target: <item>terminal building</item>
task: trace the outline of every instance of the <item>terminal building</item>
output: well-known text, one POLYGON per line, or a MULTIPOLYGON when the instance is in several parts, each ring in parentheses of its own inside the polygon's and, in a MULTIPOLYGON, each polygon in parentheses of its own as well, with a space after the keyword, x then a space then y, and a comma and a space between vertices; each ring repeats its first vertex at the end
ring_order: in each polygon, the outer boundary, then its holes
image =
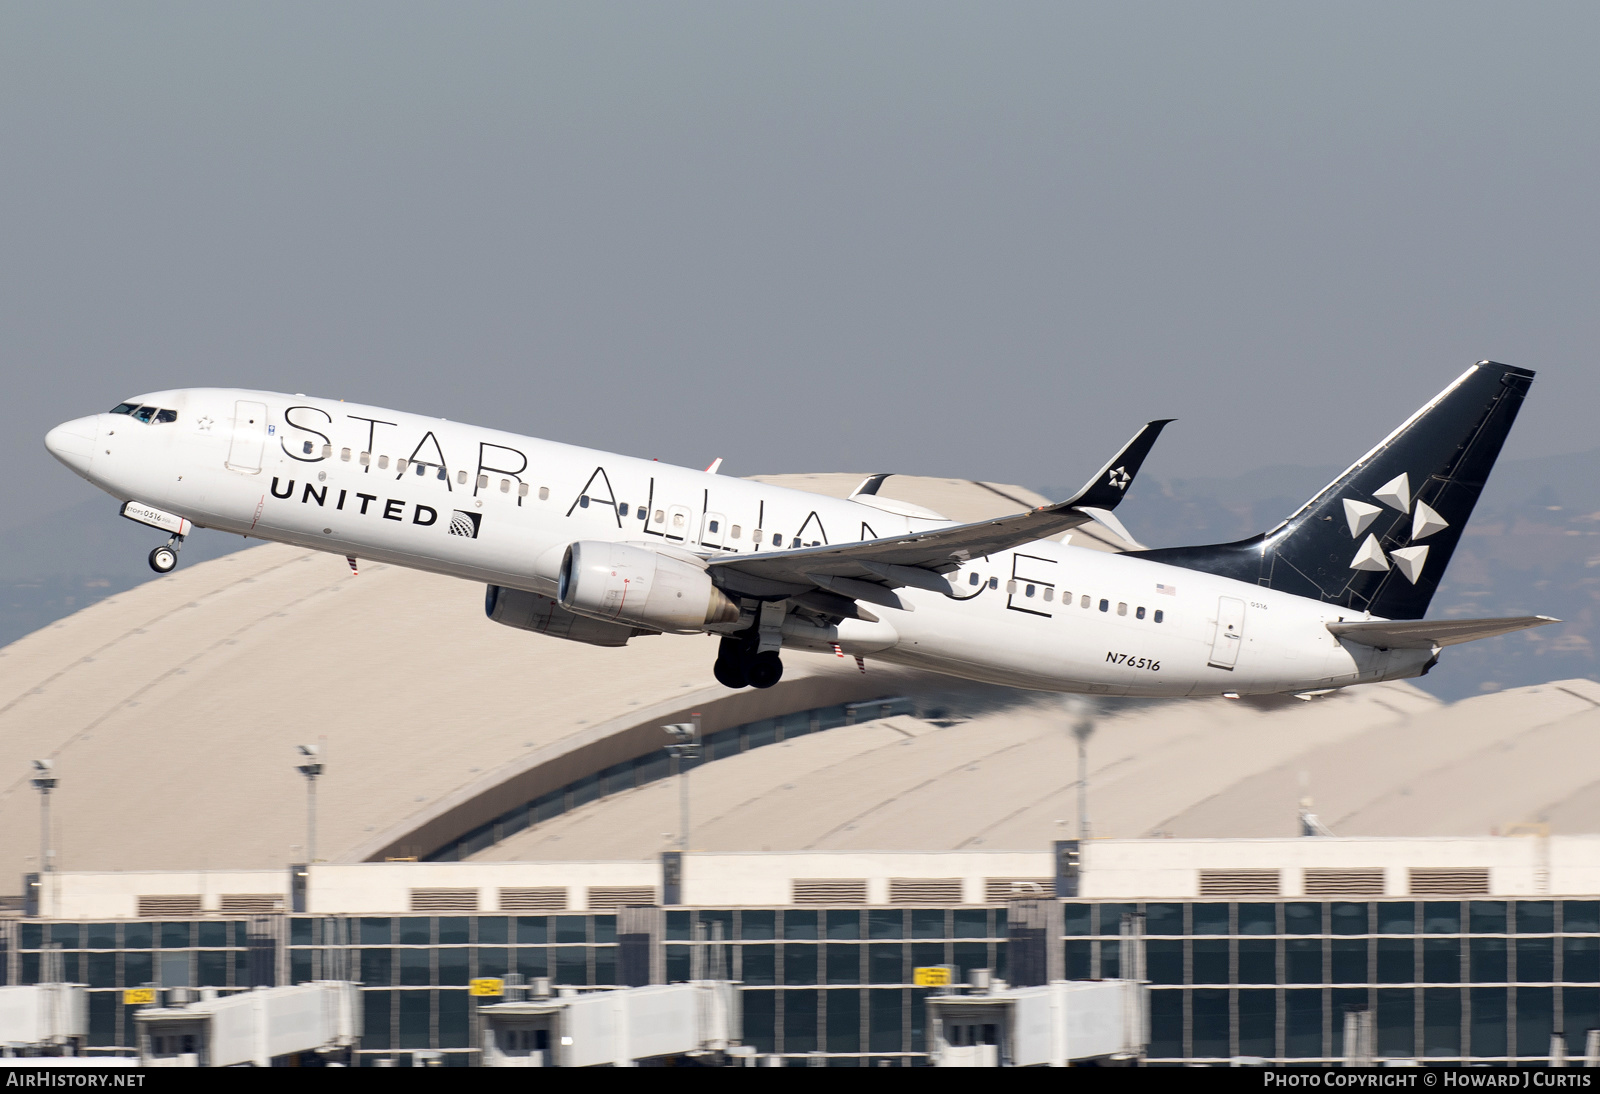
MULTIPOLYGON (((62 981, 88 986, 87 1052, 125 1056, 139 1047, 130 989, 230 992, 319 981, 357 981, 363 1029, 351 1052, 358 1063, 483 1061, 480 979, 548 978, 556 992, 694 980, 737 981, 743 1044, 777 1064, 910 1066, 930 1061, 927 997, 913 970, 943 965, 1017 984, 1135 976, 1148 982, 1142 1055, 1148 1063, 1340 1062, 1347 1013, 1366 1015, 1380 1060, 1549 1062, 1555 1037, 1577 1058, 1600 1015, 1600 836, 1600 684, 1568 680, 1444 705, 1409 683, 1381 684, 1305 700, 1083 703, 828 657, 792 654, 786 679, 770 690, 729 692, 712 681, 710 642, 661 636, 603 650, 494 625, 469 584, 393 568, 363 566, 355 578, 341 560, 271 544, 183 570, 88 608, 0 651, 0 873, 14 897, 0 914, 0 987, 62 981), (663 725, 698 724, 704 753, 678 777, 663 725), (29 770, 35 758, 53 762, 47 840, 29 770), (296 746, 318 746, 314 837, 296 746), (1080 799, 1078 729, 1086 737, 1087 795, 1080 799)), ((898 496, 963 520, 999 514, 1039 500, 1015 486, 897 478, 898 496)), ((845 491, 860 477, 792 476, 788 482, 845 491)), ((1116 537, 1094 530, 1085 545, 1116 551, 1116 537)))

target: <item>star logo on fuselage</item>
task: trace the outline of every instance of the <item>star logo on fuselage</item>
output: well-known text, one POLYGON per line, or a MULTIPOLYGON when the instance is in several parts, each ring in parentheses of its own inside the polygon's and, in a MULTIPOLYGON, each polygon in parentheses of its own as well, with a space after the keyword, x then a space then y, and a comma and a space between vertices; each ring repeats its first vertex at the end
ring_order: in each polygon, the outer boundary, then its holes
POLYGON ((210 431, 215 422, 210 416, 203 416, 197 422, 197 428, 201 431, 210 431))

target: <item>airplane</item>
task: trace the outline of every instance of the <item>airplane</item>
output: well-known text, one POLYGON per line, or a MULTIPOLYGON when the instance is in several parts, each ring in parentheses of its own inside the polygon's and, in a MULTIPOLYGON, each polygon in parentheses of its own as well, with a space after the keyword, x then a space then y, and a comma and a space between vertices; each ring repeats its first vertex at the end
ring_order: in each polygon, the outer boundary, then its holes
POLYGON ((1070 533, 1093 520, 1122 533, 1115 511, 1168 420, 1150 421, 1071 498, 1009 516, 963 524, 878 493, 888 475, 871 475, 845 500, 704 471, 338 400, 248 390, 198 388, 152 392, 50 429, 44 443, 64 465, 122 502, 122 516, 170 533, 148 556, 158 574, 173 570, 184 538, 197 526, 347 556, 484 582, 488 618, 503 625, 610 648, 644 635, 709 633, 720 637, 713 674, 727 688, 770 688, 782 678, 784 649, 849 655, 1020 688, 1117 696, 1319 695, 1349 685, 1424 676, 1449 645, 1555 622, 1551 617, 1425 620, 1424 616, 1535 373, 1486 360, 1473 366, 1277 527, 1243 542, 1111 553, 1073 546, 1070 533))

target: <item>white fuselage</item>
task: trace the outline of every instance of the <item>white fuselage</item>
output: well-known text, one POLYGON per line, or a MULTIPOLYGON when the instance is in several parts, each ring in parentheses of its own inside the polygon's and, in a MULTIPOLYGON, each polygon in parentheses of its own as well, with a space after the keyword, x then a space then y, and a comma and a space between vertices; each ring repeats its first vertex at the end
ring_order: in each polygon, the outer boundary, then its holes
MULTIPOLYGON (((625 541, 712 557, 872 539, 941 527, 948 521, 902 515, 867 504, 396 411, 316 398, 231 389, 186 389, 145 395, 139 402, 177 411, 176 421, 143 423, 127 415, 99 414, 67 423, 51 432, 51 451, 86 479, 118 498, 152 505, 209 528, 551 595, 562 551, 575 540, 625 541)), ((1416 676, 1434 654, 1428 650, 1379 650, 1334 638, 1325 623, 1369 617, 1330 605, 1191 570, 1047 540, 975 560, 950 576, 951 596, 905 587, 897 593, 914 611, 870 606, 879 623, 845 619, 837 627, 811 626, 791 614, 782 634, 788 647, 844 652, 994 683, 1046 690, 1152 696, 1278 693, 1416 676)))

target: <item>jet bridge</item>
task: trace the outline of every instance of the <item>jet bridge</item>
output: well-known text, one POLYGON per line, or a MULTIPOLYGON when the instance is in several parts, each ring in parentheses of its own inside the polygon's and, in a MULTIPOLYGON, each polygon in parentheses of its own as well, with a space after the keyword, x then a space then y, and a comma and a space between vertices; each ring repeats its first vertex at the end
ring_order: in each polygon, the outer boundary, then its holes
POLYGON ((164 1007, 142 1009, 135 1014, 142 1066, 160 1067, 224 1067, 245 1064, 270 1067, 275 1059, 311 1052, 344 1056, 357 1044, 361 1034, 359 987, 347 981, 315 981, 299 985, 260 989, 164 1007))
POLYGON ((936 1067, 1068 1066, 1086 1062, 1125 1062, 1143 1055, 1145 1040, 1144 984, 1134 980, 1056 981, 1037 986, 1010 988, 997 981, 991 987, 981 979, 966 993, 934 996, 927 998, 930 1055, 936 1067))
POLYGON ((88 1027, 88 1004, 85 984, 45 983, 28 986, 0 987, 0 1047, 7 1056, 74 1056, 86 1045, 88 1027))
POLYGON ((578 994, 574 993, 505 1002, 481 1008, 483 1065, 503 1067, 537 1067, 636 1066, 640 1062, 681 1056, 738 1057, 750 1055, 740 1044, 741 1028, 738 987, 730 981, 693 981, 578 994))

